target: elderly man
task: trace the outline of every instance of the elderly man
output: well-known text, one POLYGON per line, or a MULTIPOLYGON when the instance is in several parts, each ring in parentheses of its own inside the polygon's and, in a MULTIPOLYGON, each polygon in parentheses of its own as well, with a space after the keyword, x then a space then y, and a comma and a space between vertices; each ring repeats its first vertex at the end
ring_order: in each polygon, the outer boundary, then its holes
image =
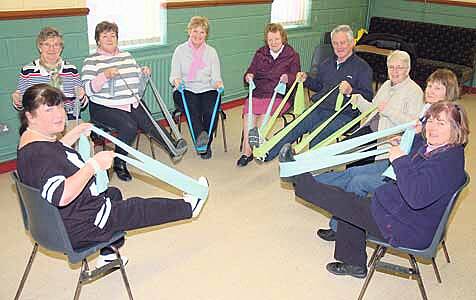
MULTIPOLYGON (((424 105, 423 96, 423 91, 409 76, 411 62, 409 54, 406 52, 397 50, 391 53, 387 58, 388 80, 381 86, 373 100, 373 104, 378 107, 378 113, 375 118, 370 121, 370 126, 373 131, 382 130, 412 121, 417 119, 424 105)), ((375 163, 349 168, 342 172, 328 172, 314 177, 315 181, 339 187, 345 191, 354 193, 360 197, 366 197, 368 193, 374 192, 380 186, 384 184, 386 179, 381 175, 389 165, 388 155, 384 154, 376 157, 375 163)), ((337 228, 337 220, 333 217, 330 221, 330 229, 318 229, 317 235, 323 239, 329 241, 335 240, 337 228)), ((358 97, 355 102, 360 110, 364 111, 368 109, 372 104, 361 97, 358 97)))
MULTIPOLYGON (((353 53, 354 43, 353 33, 351 29, 348 25, 340 25, 333 29, 331 33, 332 46, 335 55, 323 61, 317 68, 317 76, 314 78, 308 77, 306 73, 298 73, 304 82, 305 86, 317 93, 313 95, 312 100, 314 101, 319 99, 335 86, 339 83, 339 90, 335 90, 323 103, 303 120, 292 130, 274 147, 270 151, 265 160, 268 161, 276 157, 284 144, 294 142, 301 135, 316 128, 324 121, 330 117, 335 111, 336 102, 339 91, 345 95, 344 101, 348 100, 352 94, 360 94, 366 99, 373 99, 372 82, 372 71, 369 65, 363 60, 353 53)), ((350 107, 346 107, 311 143, 311 147, 324 139, 350 121, 358 115, 358 111, 354 110, 350 107)))

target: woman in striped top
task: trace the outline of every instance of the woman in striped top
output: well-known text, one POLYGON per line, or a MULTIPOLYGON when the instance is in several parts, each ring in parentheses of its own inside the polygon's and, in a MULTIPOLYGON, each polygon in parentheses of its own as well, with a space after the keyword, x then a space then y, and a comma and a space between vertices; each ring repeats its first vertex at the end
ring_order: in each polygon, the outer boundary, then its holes
POLYGON ((82 87, 79 72, 75 66, 65 61, 61 58, 61 54, 64 47, 64 42, 61 33, 56 29, 52 27, 44 27, 37 36, 36 44, 40 54, 40 57, 22 68, 19 75, 17 89, 12 95, 13 105, 18 110, 22 109, 21 99, 26 89, 36 84, 45 83, 62 90, 66 97, 64 105, 67 114, 68 120, 74 120, 79 112, 75 113, 75 97, 80 98, 82 108, 87 104, 87 98, 82 87))
MULTIPOLYGON (((141 73, 149 75, 151 70, 147 67, 140 68, 130 53, 118 49, 118 26, 114 23, 103 21, 96 26, 95 33, 95 39, 98 46, 97 51, 86 58, 83 64, 82 75, 83 84, 91 102, 89 108, 92 121, 112 127, 117 131, 120 140, 130 145, 136 137, 138 129, 142 130, 161 144, 165 144, 160 134, 146 114, 143 108, 139 103, 140 99, 140 83, 141 73)), ((127 181, 132 179, 124 161, 114 158, 114 170, 120 180, 127 181)), ((173 159, 180 159, 186 150, 186 142, 181 139, 175 142, 178 154, 174 155, 165 145, 164 148, 173 159)), ((126 155, 125 151, 116 146, 115 152, 126 155)), ((166 134, 170 141, 174 141, 166 129, 161 130, 166 134)))

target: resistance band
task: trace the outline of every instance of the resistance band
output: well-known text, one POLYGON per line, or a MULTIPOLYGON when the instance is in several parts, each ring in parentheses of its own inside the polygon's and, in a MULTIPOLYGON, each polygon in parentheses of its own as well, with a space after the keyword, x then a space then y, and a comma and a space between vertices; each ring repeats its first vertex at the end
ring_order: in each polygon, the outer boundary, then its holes
POLYGON ((288 177, 293 176, 307 172, 318 170, 335 166, 362 159, 368 157, 385 153, 389 151, 389 148, 366 151, 362 152, 362 149, 358 152, 346 154, 340 154, 370 142, 374 140, 393 135, 403 131, 410 127, 414 126, 414 122, 411 122, 384 130, 372 133, 326 146, 313 151, 309 151, 294 157, 295 161, 280 163, 280 177, 288 177))
POLYGON ((197 144, 197 139, 194 132, 191 118, 187 103, 185 97, 185 86, 182 80, 178 87, 178 91, 180 92, 185 112, 193 142, 198 153, 206 153, 208 146, 208 142, 211 136, 215 120, 216 114, 218 110, 221 95, 224 91, 223 87, 216 89, 217 93, 217 97, 215 102, 209 129, 208 132, 208 138, 203 143, 197 144))
POLYGON ((249 83, 249 87, 248 106, 248 115, 247 119, 248 129, 249 131, 253 126, 253 118, 252 109, 253 95, 253 91, 256 87, 255 83, 254 83, 253 79, 250 79, 248 85, 249 83))
POLYGON ((120 158, 128 163, 158 179, 187 193, 205 200, 208 194, 208 187, 202 185, 196 180, 166 165, 159 162, 129 146, 123 142, 100 129, 94 126, 90 129, 95 133, 107 139, 138 159, 135 159, 116 153, 116 157, 120 158))
MULTIPOLYGON (((264 160, 268 152, 283 138, 314 110, 318 106, 336 89, 337 89, 339 85, 337 85, 330 90, 298 117, 272 137, 257 148, 253 148, 253 153, 254 157, 260 160, 264 160)), ((266 137, 266 128, 262 134, 266 137)), ((284 98, 280 105, 284 105, 284 98)), ((275 113, 276 116, 278 109, 275 113)), ((297 81, 295 81, 294 86, 297 81)), ((290 91, 293 89, 291 87, 290 91)))

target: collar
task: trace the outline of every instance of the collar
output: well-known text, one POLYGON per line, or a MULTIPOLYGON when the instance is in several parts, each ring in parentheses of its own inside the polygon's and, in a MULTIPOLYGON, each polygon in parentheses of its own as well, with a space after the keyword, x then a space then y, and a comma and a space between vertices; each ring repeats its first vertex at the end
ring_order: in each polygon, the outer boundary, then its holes
POLYGON ((390 85, 390 88, 393 89, 398 89, 402 87, 403 87, 409 83, 411 79, 410 80, 410 76, 407 76, 407 78, 401 82, 395 85, 390 85))
POLYGON ((96 51, 99 54, 107 56, 114 56, 118 54, 120 53, 118 52, 120 52, 118 47, 116 47, 116 49, 114 53, 112 53, 112 54, 106 51, 105 51, 98 47, 96 51))
POLYGON ((271 56, 272 56, 274 60, 276 60, 280 54, 281 54, 283 50, 285 45, 283 44, 278 52, 274 53, 276 52, 273 52, 269 47, 269 52, 271 56))
MULTIPOLYGON (((35 62, 33 63, 35 67, 34 69, 35 71, 39 71, 42 76, 49 76, 50 74, 50 70, 47 69, 47 68, 40 64, 40 60, 39 58, 33 61, 35 62)), ((64 66, 64 62, 60 56, 60 61, 58 66, 58 71, 62 70, 64 66)))
POLYGON ((342 66, 347 63, 347 62, 352 60, 355 55, 355 54, 353 51, 352 54, 347 58, 343 61, 339 63, 338 60, 337 56, 334 53, 334 57, 335 67, 336 65, 336 68, 338 63, 341 67, 342 66))

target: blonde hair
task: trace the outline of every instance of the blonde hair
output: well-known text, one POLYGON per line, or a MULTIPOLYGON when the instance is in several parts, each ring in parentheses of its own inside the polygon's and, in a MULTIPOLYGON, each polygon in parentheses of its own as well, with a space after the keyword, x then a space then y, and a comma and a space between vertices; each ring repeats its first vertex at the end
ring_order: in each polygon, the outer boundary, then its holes
POLYGON ((445 96, 447 101, 456 101, 459 97, 459 86, 457 78, 453 71, 448 69, 444 68, 442 69, 438 69, 431 74, 428 78, 426 82, 434 82, 442 84, 446 89, 446 94, 445 96))
POLYGON ((275 33, 278 32, 280 33, 283 45, 284 44, 286 44, 288 40, 287 33, 282 25, 278 23, 268 23, 270 24, 266 25, 264 32, 264 40, 266 45, 267 43, 267 36, 269 32, 275 33))
POLYGON ((207 35, 208 37, 209 29, 209 23, 208 18, 207 18, 203 16, 193 16, 190 20, 187 26, 187 31, 191 31, 192 29, 197 27, 199 26, 203 28, 207 35))

